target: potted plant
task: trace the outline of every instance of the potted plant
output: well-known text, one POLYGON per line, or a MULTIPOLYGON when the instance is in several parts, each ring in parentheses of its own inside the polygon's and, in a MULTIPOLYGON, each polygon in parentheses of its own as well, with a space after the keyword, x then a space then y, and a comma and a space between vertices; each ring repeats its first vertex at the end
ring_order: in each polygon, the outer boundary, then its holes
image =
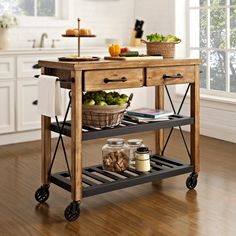
POLYGON ((4 14, 0 16, 0 49, 2 50, 6 50, 9 46, 9 28, 10 28, 17 25, 17 18, 13 15, 8 14, 4 14))

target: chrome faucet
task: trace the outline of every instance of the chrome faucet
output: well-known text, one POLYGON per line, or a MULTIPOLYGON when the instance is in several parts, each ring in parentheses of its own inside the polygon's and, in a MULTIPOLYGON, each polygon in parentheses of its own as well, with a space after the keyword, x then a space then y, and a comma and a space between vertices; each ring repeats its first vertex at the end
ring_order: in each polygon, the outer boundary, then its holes
POLYGON ((47 38, 48 38, 48 37, 47 33, 43 33, 41 36, 39 47, 42 48, 44 48, 44 39, 47 38))

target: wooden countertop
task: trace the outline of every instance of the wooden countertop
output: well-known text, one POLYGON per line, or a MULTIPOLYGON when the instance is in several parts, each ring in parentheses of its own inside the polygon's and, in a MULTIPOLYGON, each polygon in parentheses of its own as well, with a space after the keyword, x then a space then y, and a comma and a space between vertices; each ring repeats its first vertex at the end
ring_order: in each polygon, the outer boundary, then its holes
POLYGON ((91 70, 115 68, 124 68, 147 67, 168 66, 189 65, 195 65, 195 64, 199 65, 202 61, 199 59, 177 58, 179 59, 167 59, 147 60, 149 61, 140 59, 139 61, 125 61, 103 60, 97 61, 75 62, 65 62, 40 60, 38 64, 42 67, 53 68, 68 70, 91 70))

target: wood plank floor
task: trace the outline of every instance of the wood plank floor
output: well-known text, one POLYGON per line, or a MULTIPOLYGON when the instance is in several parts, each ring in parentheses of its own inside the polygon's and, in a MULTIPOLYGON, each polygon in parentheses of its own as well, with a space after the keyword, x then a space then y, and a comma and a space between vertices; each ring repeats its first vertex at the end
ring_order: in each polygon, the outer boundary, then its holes
MULTIPOLYGON (((232 236, 236 235, 236 156, 236 144, 230 143, 209 138, 201 137, 201 170, 196 190, 188 191, 184 184, 188 175, 183 175, 164 180, 156 186, 150 183, 122 190, 87 198, 82 201, 80 219, 72 223, 66 222, 63 215, 65 207, 70 203, 70 194, 54 185, 50 186, 50 196, 47 204, 38 205, 34 198, 34 192, 40 185, 40 141, 12 145, 0 146, 0 236, 52 236, 56 235, 79 236, 100 236, 115 235, 120 236, 133 235, 137 236, 162 235, 193 236, 197 235, 232 236)), ((98 164, 101 160, 101 148, 106 140, 102 139, 84 143, 83 150, 83 165, 98 164)), ((188 161, 186 153, 180 135, 175 131, 167 150, 166 154, 188 161)), ((138 136, 144 139, 148 146, 153 147, 154 141, 154 133, 143 133, 138 136)), ((56 162, 55 171, 65 169, 63 157, 59 156, 56 162)), ((131 135, 127 137, 137 137, 131 135)))

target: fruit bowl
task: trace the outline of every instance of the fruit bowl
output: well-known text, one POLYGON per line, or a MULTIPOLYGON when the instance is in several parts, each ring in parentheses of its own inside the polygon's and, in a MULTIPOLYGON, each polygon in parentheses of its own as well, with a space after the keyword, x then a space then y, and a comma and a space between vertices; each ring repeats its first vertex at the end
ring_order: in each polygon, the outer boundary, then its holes
POLYGON ((82 105, 82 122, 83 126, 93 127, 97 128, 114 127, 120 124, 124 116, 125 111, 128 106, 127 102, 126 104, 122 105, 123 106, 117 105, 110 105, 106 106, 92 105, 94 106, 88 105, 82 105))
POLYGON ((119 96, 117 92, 113 92, 107 93, 103 91, 99 91, 101 92, 94 92, 88 93, 83 95, 84 102, 82 106, 82 122, 83 126, 93 127, 97 128, 114 127, 120 124, 124 116, 124 114, 126 110, 129 106, 133 96, 133 94, 131 94, 128 98, 127 94, 125 100, 122 100, 122 96, 113 98, 109 95, 114 94, 115 96, 119 96), (102 98, 106 101, 97 101, 99 98, 102 98), (110 104, 115 102, 117 104, 113 105, 112 104, 110 104), (96 102, 92 99, 93 97, 96 101, 96 102))

